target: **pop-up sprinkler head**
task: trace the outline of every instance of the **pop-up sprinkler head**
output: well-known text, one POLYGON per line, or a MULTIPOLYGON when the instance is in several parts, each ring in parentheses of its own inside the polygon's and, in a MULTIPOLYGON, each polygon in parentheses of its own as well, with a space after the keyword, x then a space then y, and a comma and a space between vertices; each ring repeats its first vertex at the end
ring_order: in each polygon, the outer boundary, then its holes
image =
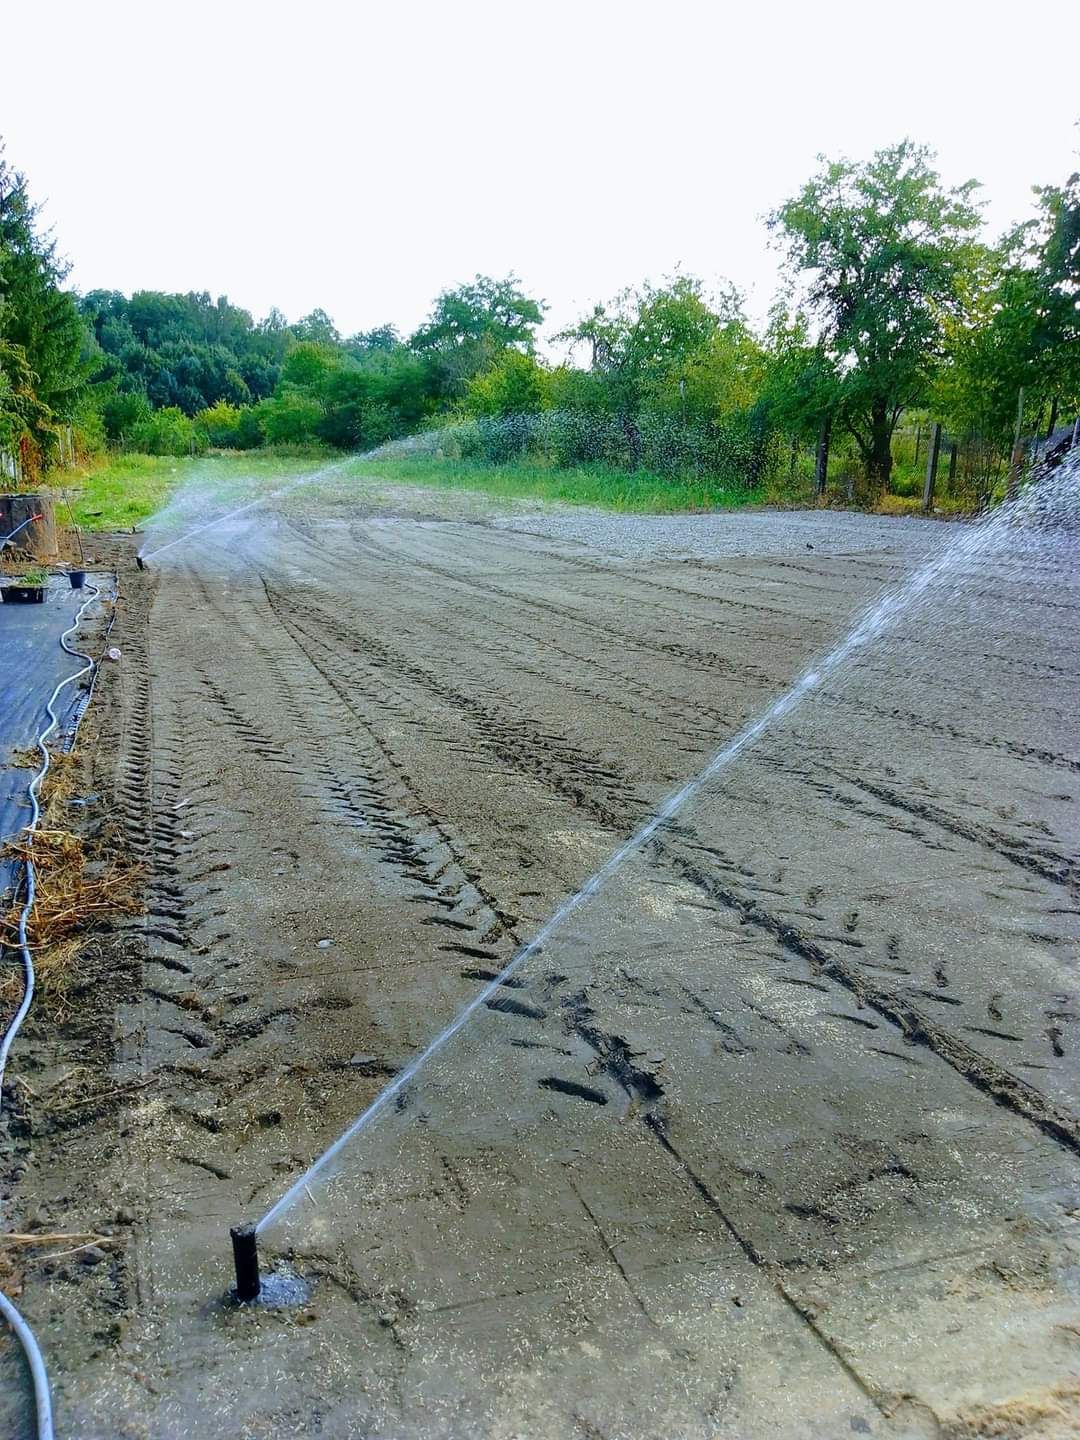
POLYGON ((141 570, 145 570, 146 566, 143 558, 140 554, 135 556, 137 567, 141 570))
POLYGON ((235 1286, 232 1293, 238 1302, 250 1302, 258 1297, 261 1287, 258 1256, 256 1227, 252 1223, 230 1228, 230 1234, 232 1242, 235 1271, 235 1286))

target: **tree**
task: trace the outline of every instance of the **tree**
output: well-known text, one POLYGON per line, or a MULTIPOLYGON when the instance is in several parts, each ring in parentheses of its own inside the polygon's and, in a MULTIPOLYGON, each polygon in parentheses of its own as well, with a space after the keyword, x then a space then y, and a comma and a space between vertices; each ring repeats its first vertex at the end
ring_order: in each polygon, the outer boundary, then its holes
POLYGON ((646 283, 639 290, 625 289, 609 306, 597 306, 575 326, 555 337, 573 346, 589 345, 592 372, 604 377, 608 409, 621 415, 656 410, 681 421, 709 423, 753 404, 760 381, 762 353, 743 316, 740 295, 728 285, 715 296, 708 294, 702 282, 692 276, 678 275, 657 286, 646 283))
POLYGON ((943 373, 937 391, 938 405, 956 429, 979 434, 1000 449, 1009 445, 1015 423, 1018 392, 1024 388, 1025 410, 1033 426, 1039 414, 1074 413, 1080 401, 1080 175, 1074 174, 1063 186, 1037 188, 1037 214, 1006 235, 997 249, 987 253, 968 315, 949 327, 950 364, 943 373))
POLYGON ((317 399, 291 387, 282 387, 281 392, 259 404, 257 412, 262 432, 270 444, 306 443, 312 440, 324 415, 324 408, 317 399))
POLYGON ((534 347, 536 328, 541 324, 546 305, 525 295, 513 273, 500 281, 478 274, 473 282, 439 294, 428 320, 414 333, 409 343, 414 350, 429 357, 434 388, 453 399, 463 394, 470 379, 491 365, 502 352, 512 348, 531 355, 534 347))
POLYGON ((345 348, 358 359, 375 351, 390 352, 402 347, 402 340, 395 326, 389 323, 364 332, 358 332, 344 342, 345 348))
POLYGON ((806 307, 819 326, 822 355, 836 377, 832 418, 854 438, 870 480, 885 488, 892 473, 891 438, 902 410, 924 399, 944 351, 947 321, 961 312, 965 294, 964 280, 978 253, 972 237, 981 220, 972 199, 975 181, 947 190, 931 167, 932 153, 907 140, 876 153, 865 165, 844 161, 826 163, 799 193, 771 215, 767 224, 777 237, 794 282, 802 282, 806 307))
POLYGON ((823 421, 830 416, 839 392, 839 377, 825 346, 811 341, 809 320, 802 312, 789 313, 782 303, 771 310, 766 338, 766 354, 761 399, 772 424, 795 441, 807 442, 817 438, 823 421))
POLYGON ((545 304, 525 296, 515 275, 511 274, 501 281, 477 274, 473 282, 441 293, 436 301, 431 315, 412 337, 411 345, 417 350, 455 348, 472 341, 488 340, 499 350, 513 346, 527 352, 532 351, 536 327, 542 322, 545 304))
POLYGON ((99 403, 99 409, 106 436, 109 440, 123 440, 132 434, 137 427, 150 417, 151 408, 144 393, 140 391, 114 392, 99 403))
POLYGON ((296 340, 313 342, 324 345, 337 345, 341 343, 341 336, 326 311, 321 308, 317 308, 290 327, 296 340))
POLYGON ((60 288, 68 269, 58 256, 53 238, 39 229, 37 209, 30 199, 25 177, 8 167, 0 147, 0 336, 14 380, 5 386, 8 396, 21 394, 18 409, 8 409, 7 429, 14 429, 14 416, 21 416, 20 438, 26 438, 38 452, 47 450, 54 438, 56 422, 73 417, 89 368, 84 357, 85 331, 72 298, 60 288))

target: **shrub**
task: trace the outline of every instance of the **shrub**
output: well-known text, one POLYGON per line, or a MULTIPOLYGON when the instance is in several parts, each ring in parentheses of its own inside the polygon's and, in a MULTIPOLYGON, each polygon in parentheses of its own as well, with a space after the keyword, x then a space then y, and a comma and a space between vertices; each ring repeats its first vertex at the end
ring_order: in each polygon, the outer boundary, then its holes
POLYGON ((292 444, 310 442, 315 436, 324 414, 322 405, 316 400, 291 387, 283 387, 277 395, 260 403, 257 409, 259 423, 266 440, 270 444, 292 444))
POLYGON ((133 426, 128 438, 134 448, 149 454, 179 456, 206 450, 206 436, 178 407, 169 407, 151 413, 133 426))
POLYGON ((115 393, 102 402, 100 414, 108 440, 118 441, 130 438, 134 430, 151 416, 151 408, 145 395, 141 391, 115 393))
POLYGON ((202 410, 195 416, 195 424, 205 435, 210 446, 217 448, 243 448, 238 442, 243 410, 222 400, 213 405, 202 410))

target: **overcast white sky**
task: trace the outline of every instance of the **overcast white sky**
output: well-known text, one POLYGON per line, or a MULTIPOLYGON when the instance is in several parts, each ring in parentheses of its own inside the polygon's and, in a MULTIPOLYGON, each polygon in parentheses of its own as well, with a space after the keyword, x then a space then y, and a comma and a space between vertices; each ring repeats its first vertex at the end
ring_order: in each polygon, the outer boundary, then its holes
POLYGON ((26 172, 82 288, 210 290, 263 315, 274 303, 292 319, 322 305, 345 333, 391 320, 406 332, 420 322, 436 292, 476 274, 518 272, 531 292, 549 300, 551 329, 623 287, 682 267, 711 281, 726 276, 747 293, 752 315, 764 315, 777 280, 761 217, 813 172, 816 154, 862 156, 906 135, 935 147, 946 180, 981 179, 992 232, 1028 215, 1032 183, 1058 182, 1078 166, 1080 5, 1070 0, 968 0, 710 4, 673 0, 545 0, 535 3, 248 0, 163 5, 150 0, 53 1, 3 9, 0 126, 10 163, 26 172))

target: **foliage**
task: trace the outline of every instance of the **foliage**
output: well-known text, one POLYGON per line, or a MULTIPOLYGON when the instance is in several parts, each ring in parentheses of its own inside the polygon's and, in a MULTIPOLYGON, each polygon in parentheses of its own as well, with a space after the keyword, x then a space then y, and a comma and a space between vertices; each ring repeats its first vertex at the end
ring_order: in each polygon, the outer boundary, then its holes
POLYGON ((260 403, 257 411, 261 432, 270 444, 302 443, 314 435, 325 414, 319 400, 294 387, 284 387, 273 397, 260 403))
POLYGON ((365 460, 359 472, 377 480, 393 480, 451 490, 472 490, 508 498, 537 498, 565 503, 593 505, 625 512, 672 513, 682 511, 703 511, 744 506, 761 501, 761 493, 743 486, 729 490, 715 475, 677 480, 642 468, 632 471, 601 464, 556 467, 534 460, 520 459, 494 465, 479 461, 420 455, 416 456, 365 460))
POLYGON ((822 421, 832 415, 839 387, 839 375, 825 345, 811 342, 809 320, 801 310, 790 314, 782 303, 771 311, 766 341, 766 354, 760 400, 766 414, 774 425, 797 442, 807 443, 816 440, 822 421))
POLYGON ((283 359, 293 335, 278 312, 272 311, 265 321, 255 325, 250 314, 221 297, 213 301, 208 293, 166 294, 141 290, 128 298, 119 292, 90 291, 78 304, 89 330, 97 384, 120 393, 142 393, 155 408, 179 407, 189 416, 222 400, 237 406, 271 395, 278 380, 283 359))
POLYGON ((599 306, 559 337, 575 348, 588 345, 591 371, 605 377, 605 408, 618 413, 655 409, 684 419, 706 423, 750 406, 759 387, 764 355, 743 317, 740 297, 730 286, 714 301, 696 278, 679 275, 657 288, 647 284, 638 291, 625 290, 608 306, 599 306))
POLYGON ((548 372, 538 364, 534 356, 509 349, 487 370, 469 380, 465 403, 466 411, 477 416, 505 416, 538 412, 544 408, 548 392, 547 381, 548 372))
POLYGON ((257 424, 253 427, 246 421, 251 412, 220 400, 214 406, 208 407, 198 413, 195 418, 195 427, 205 437, 207 444, 214 448, 245 449, 260 444, 261 432, 257 424))
POLYGON ((951 364, 943 374, 936 393, 939 409, 960 434, 979 434, 1002 448, 1009 444, 1015 426, 1018 396, 1023 386, 1028 428, 1049 411, 1073 416, 1080 407, 1080 312, 1076 300, 1080 289, 1080 175, 1072 175, 1064 186, 1037 189, 1037 215, 1008 234, 997 251, 988 253, 974 287, 969 317, 950 328, 951 364))
POLYGON ((584 411, 548 411, 481 417, 434 431, 410 441, 411 453, 497 465, 527 457, 561 468, 598 464, 624 471, 644 470, 670 479, 711 476, 726 490, 753 489, 763 482, 776 455, 769 435, 751 415, 735 415, 718 422, 690 424, 656 411, 644 411, 635 416, 590 414, 584 411))
POLYGON ((15 583, 22 586, 35 588, 43 586, 48 582, 49 576, 48 570, 41 566, 32 566, 25 570, 15 583))
POLYGON ((993 493, 1007 461, 1018 392, 1024 388, 1027 431, 1080 409, 1080 177, 1038 189, 1035 215, 992 248, 978 242, 974 182, 948 190, 934 171, 930 152, 906 140, 862 162, 826 162, 767 222, 786 258, 788 284, 762 335, 749 326, 738 291, 680 274, 623 291, 554 338, 569 347, 569 362, 553 365, 536 348, 546 308, 515 276, 482 276, 439 293, 425 322, 407 339, 388 323, 343 337, 329 314, 318 307, 291 325, 277 309, 259 321, 222 295, 94 290, 79 298, 63 290, 66 269, 40 225, 24 179, 0 161, 0 451, 19 455, 24 480, 54 447, 58 425, 69 425, 83 448, 108 443, 167 457, 278 446, 305 453, 326 446, 363 453, 415 434, 417 462, 473 474, 481 465, 520 476, 562 472, 549 490, 617 474, 635 498, 662 484, 678 495, 763 494, 791 504, 810 495, 815 442, 826 419, 832 427, 830 486, 850 502, 877 501, 886 486, 906 504, 920 499, 922 467, 904 449, 915 423, 942 420, 961 445, 950 502, 973 504, 993 493))
POLYGON ((100 400, 100 412, 107 437, 114 441, 123 441, 131 436, 137 426, 149 419, 152 412, 149 402, 141 391, 113 391, 100 400))
POLYGON ((524 294, 515 275, 499 280, 478 274, 473 281, 438 295, 431 314, 410 339, 410 348, 428 358, 434 391, 442 398, 457 398, 464 394, 470 379, 489 367, 507 350, 514 349, 531 355, 535 341, 535 333, 544 316, 545 304, 524 294))
POLYGON ((206 437, 196 424, 177 407, 170 407, 150 412, 132 426, 130 434, 130 442, 135 449, 154 456, 181 456, 195 453, 206 448, 206 437))
POLYGON ((37 208, 30 199, 26 178, 9 167, 0 146, 0 440, 4 449, 46 454, 53 443, 56 425, 73 417, 88 372, 83 353, 84 333, 72 297, 60 288, 67 272, 50 234, 40 231, 37 208))
POLYGON ((793 280, 802 282, 807 311, 819 324, 823 373, 833 374, 831 411, 857 444, 869 477, 883 488, 891 475, 891 438, 902 410, 923 400, 945 351, 947 320, 962 313, 967 276, 978 252, 972 238, 980 219, 972 200, 974 181, 950 190, 943 189, 926 149, 906 141, 880 151, 867 163, 829 162, 768 220, 781 245, 793 280))

